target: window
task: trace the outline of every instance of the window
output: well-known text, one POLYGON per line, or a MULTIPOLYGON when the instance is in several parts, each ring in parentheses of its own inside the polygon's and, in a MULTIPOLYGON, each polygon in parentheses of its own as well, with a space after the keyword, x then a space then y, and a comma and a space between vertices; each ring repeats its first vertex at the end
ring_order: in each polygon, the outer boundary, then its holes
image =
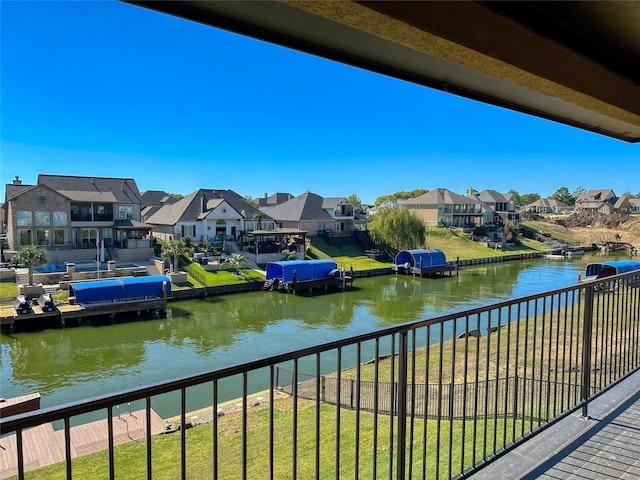
POLYGON ((318 225, 318 230, 325 230, 326 228, 326 224, 323 222, 319 222, 318 225))
POLYGON ((22 229, 20 230, 19 231, 19 242, 20 246, 24 246, 31 245, 32 243, 32 230, 28 229, 22 229))
POLYGON ((91 208, 91 204, 87 203, 72 203, 70 209, 71 207, 71 221, 92 221, 91 208))
POLYGON ((35 225, 38 226, 49 226, 50 224, 50 212, 48 211, 36 211, 35 214, 35 225))
POLYGON ((32 212, 30 211, 17 211, 17 225, 18 227, 25 226, 32 226, 32 212))
POLYGON ((119 215, 118 216, 119 219, 133 219, 133 206, 129 205, 120 205, 118 208, 119 215))
MULTIPOLYGON (((110 204, 94 204, 94 221, 108 221, 113 220, 113 206, 110 204)), ((133 218, 131 217, 125 217, 128 218, 133 218)))
POLYGON ((196 226, 194 225, 182 225, 182 237, 195 237, 196 233, 195 234, 196 226))
POLYGON ((245 224, 245 230, 247 231, 251 231, 256 230, 256 228, 257 222, 253 221, 246 221, 245 224))
POLYGON ((67 229, 54 229, 54 245, 66 245, 67 243, 67 239, 68 233, 67 229))
POLYGON ((41 246, 45 246, 50 244, 49 240, 49 236, 50 232, 48 229, 37 229, 36 232, 36 245, 41 246))
POLYGON ((53 214, 53 226, 66 226, 67 224, 67 213, 62 211, 54 211, 53 214))

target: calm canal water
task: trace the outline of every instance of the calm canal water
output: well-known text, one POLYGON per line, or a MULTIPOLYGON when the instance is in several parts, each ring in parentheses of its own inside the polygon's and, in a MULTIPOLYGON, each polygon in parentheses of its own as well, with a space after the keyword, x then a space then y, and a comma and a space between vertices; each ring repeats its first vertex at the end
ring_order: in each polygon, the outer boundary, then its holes
MULTIPOLYGON (((310 297, 289 295, 278 292, 257 292, 170 303, 170 318, 139 321, 120 320, 115 323, 88 323, 81 326, 12 332, 2 329, 0 386, 1 396, 6 398, 40 391, 44 408, 175 378, 370 331, 381 327, 427 318, 575 284, 588 263, 603 258, 589 254, 574 260, 530 260, 463 268, 458 276, 434 279, 389 275, 356 280, 354 290, 310 297)), ((153 408, 164 418, 178 414, 178 396, 167 395, 153 399, 153 408)), ((211 405, 211 385, 188 391, 188 410, 211 405)), ((220 401, 236 398, 241 394, 236 385, 222 384, 220 401)), ((255 392, 269 387, 266 378, 250 378, 250 389, 255 392)), ((309 373, 314 373, 313 365, 308 365, 309 373)))

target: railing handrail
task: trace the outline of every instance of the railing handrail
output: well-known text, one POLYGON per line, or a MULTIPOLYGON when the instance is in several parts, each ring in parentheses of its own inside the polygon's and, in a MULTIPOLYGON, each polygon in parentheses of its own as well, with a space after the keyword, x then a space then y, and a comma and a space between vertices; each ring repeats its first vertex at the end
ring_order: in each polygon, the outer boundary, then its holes
MULTIPOLYGON (((245 479, 247 471, 246 445, 247 437, 247 376, 269 370, 270 467, 273 479, 274 454, 274 390, 283 385, 278 378, 279 363, 293 363, 291 394, 293 398, 293 454, 292 476, 296 477, 298 398, 305 398, 301 389, 310 387, 299 380, 299 362, 315 358, 316 369, 311 388, 315 388, 316 428, 316 456, 320 455, 320 403, 335 398, 335 426, 336 477, 340 472, 340 413, 346 393, 348 405, 344 406, 355 410, 357 436, 360 414, 369 407, 361 402, 368 380, 361 376, 363 343, 373 341, 366 348, 375 348, 373 365, 368 372, 369 379, 373 375, 373 389, 364 400, 373 402, 374 438, 378 433, 378 417, 390 405, 388 467, 401 479, 406 469, 411 473, 415 453, 422 456, 424 471, 429 454, 435 457, 435 476, 439 477, 440 459, 448 456, 448 475, 468 473, 489 463, 572 412, 582 409, 586 417, 588 403, 640 368, 640 272, 635 271, 443 315, 434 318, 408 322, 175 379, 0 419, 0 434, 16 433, 18 477, 24 478, 23 430, 60 419, 64 421, 67 477, 71 478, 71 417, 103 410, 112 418, 114 406, 144 400, 149 423, 152 397, 180 391, 182 477, 186 479, 186 392, 191 386, 212 383, 214 469, 218 469, 216 409, 218 405, 219 381, 233 376, 242 385, 242 416, 243 456, 239 465, 245 479), (440 425, 447 418, 454 420, 455 377, 463 380, 461 397, 462 413, 455 420, 473 418, 470 424, 461 423, 462 446, 453 452, 454 425, 440 425), (331 387, 321 372, 320 357, 335 355, 335 386, 331 387), (437 412, 432 424, 437 430, 438 446, 427 451, 427 422, 430 410, 437 412), (434 398, 425 387, 417 397, 416 378, 434 379, 438 385, 434 398), (414 423, 419 416, 424 417, 422 446, 414 443, 414 423), (504 411, 512 421, 487 426, 487 421, 504 411), (496 380, 496 395, 490 394, 488 386, 480 393, 483 381, 496 380), (378 370, 389 357, 386 366, 389 383, 386 388, 378 370), (464 438, 473 442, 473 457, 467 460, 464 438), (356 358, 343 361, 343 351, 355 347, 356 358), (354 362, 355 380, 343 375, 354 362), (501 371, 508 380, 498 391, 501 371)), ((109 470, 113 477, 113 425, 109 424, 109 470)), ((147 472, 152 470, 151 431, 147 428, 147 472)), ((375 478, 377 450, 373 450, 372 466, 375 478)), ((356 441, 355 472, 359 469, 358 458, 359 446, 356 441)), ((316 477, 320 467, 316 459, 316 477)))
POLYGON ((117 403, 123 403, 173 391, 183 388, 221 379, 253 370, 311 355, 394 334, 404 333, 412 329, 434 325, 458 318, 475 315, 509 306, 588 287, 594 287, 631 274, 626 273, 597 280, 589 281, 576 285, 530 295, 470 309, 450 313, 430 319, 407 322, 356 335, 321 343, 258 359, 172 379, 136 388, 94 397, 88 400, 77 401, 0 419, 0 434, 21 428, 25 428, 90 411, 108 407, 117 403))

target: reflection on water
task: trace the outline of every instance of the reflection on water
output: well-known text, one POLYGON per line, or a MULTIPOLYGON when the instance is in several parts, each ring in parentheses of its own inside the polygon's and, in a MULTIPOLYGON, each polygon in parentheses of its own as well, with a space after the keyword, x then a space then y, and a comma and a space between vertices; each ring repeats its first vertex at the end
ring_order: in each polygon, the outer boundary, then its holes
MULTIPOLYGON (((170 318, 100 324, 26 332, 2 331, 1 356, 1 389, 3 397, 11 397, 37 391, 42 395, 42 406, 47 407, 213 369, 373 330, 385 326, 423 319, 574 284, 593 255, 574 260, 533 260, 464 268, 458 276, 434 279, 390 275, 356 280, 353 290, 317 296, 297 296, 275 292, 257 292, 172 303, 170 318)), ((211 385, 190 390, 188 408, 198 408, 211 403, 211 385)), ((166 396, 154 400, 154 407, 163 417, 174 414, 175 399, 166 396)), ((250 377, 252 390, 267 388, 267 374, 258 372, 250 377)), ((223 384, 221 401, 237 397, 240 392, 223 384)), ((326 361, 327 372, 334 367, 326 361)))

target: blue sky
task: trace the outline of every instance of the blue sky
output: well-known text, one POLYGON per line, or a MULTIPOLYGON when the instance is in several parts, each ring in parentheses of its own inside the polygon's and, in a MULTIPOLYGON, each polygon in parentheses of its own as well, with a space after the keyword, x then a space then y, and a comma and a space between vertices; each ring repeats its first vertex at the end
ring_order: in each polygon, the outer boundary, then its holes
POLYGON ((324 196, 346 196, 355 192, 364 202, 401 190, 444 187, 463 194, 468 187, 550 195, 559 187, 612 188, 617 194, 640 191, 640 146, 631 144, 447 94, 120 2, 29 2, 1 0, 0 5, 1 31, 1 140, 0 181, 4 200, 4 186, 18 174, 24 183, 35 184, 38 173, 135 178, 140 190, 157 189, 186 195, 199 188, 232 189, 241 194, 256 197, 280 191, 297 195, 309 190, 324 196))

